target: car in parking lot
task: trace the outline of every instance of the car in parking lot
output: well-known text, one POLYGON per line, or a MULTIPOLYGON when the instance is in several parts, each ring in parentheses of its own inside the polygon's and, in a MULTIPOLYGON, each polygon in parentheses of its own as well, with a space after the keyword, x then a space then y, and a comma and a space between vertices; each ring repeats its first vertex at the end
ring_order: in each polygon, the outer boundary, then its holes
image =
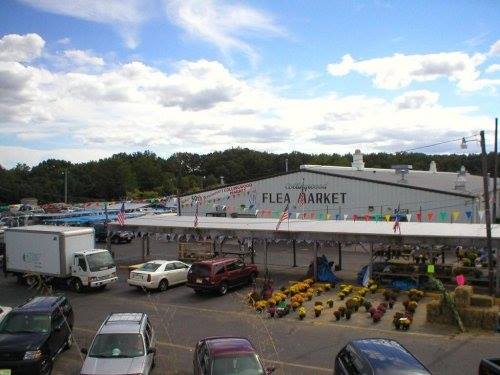
MULTIPOLYGON (((134 237, 134 233, 127 231, 112 231, 110 234, 111 243, 119 244, 122 243, 130 243, 134 237)), ((95 224, 94 226, 95 234, 95 238, 96 242, 106 242, 107 238, 107 230, 104 224, 95 224)))
POLYGON ((31 375, 37 374, 46 375, 51 374, 54 359, 64 350, 69 348, 72 343, 73 310, 67 298, 63 296, 45 296, 43 297, 34 297, 18 307, 12 309, 0 324, 0 374, 20 375, 24 374, 31 375))
POLYGON ((373 339, 362 339, 350 341, 337 355, 335 359, 334 375, 404 375, 431 375, 430 371, 414 356, 405 348, 396 341, 388 339, 378 338, 373 339))
POLYGON ((160 291, 165 291, 170 286, 187 282, 187 275, 190 267, 188 264, 178 261, 155 260, 143 264, 138 269, 131 271, 127 283, 132 286, 149 289, 157 289, 160 291))
POLYGON ((194 375, 226 375, 230 374, 253 375, 263 375, 272 373, 275 368, 265 368, 259 356, 250 341, 245 338, 237 337, 209 337, 199 341, 195 347, 193 363, 194 371, 194 375))
POLYGON ((200 293, 207 291, 215 291, 224 296, 230 288, 254 283, 258 274, 258 270, 256 264, 247 264, 238 257, 229 257, 227 258, 217 258, 200 261, 193 263, 188 273, 188 277, 187 286, 195 290, 195 292, 200 293))
POLYGON ((149 375, 155 364, 156 344, 155 333, 148 317, 146 313, 114 313, 109 315, 101 325, 92 342, 89 349, 82 348, 81 352, 86 355, 84 363, 80 372, 81 375, 110 375, 114 374, 127 375, 149 375))

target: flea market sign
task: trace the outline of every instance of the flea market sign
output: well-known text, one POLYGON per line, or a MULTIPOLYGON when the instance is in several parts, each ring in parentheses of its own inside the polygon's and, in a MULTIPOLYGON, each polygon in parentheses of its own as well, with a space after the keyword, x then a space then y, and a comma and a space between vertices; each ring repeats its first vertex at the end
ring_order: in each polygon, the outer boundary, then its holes
POLYGON ((285 192, 261 192, 261 203, 266 204, 285 204, 289 203, 294 205, 297 204, 342 204, 346 203, 347 196, 347 192, 327 192, 327 184, 307 184, 300 182, 302 183, 293 183, 285 185, 285 192))

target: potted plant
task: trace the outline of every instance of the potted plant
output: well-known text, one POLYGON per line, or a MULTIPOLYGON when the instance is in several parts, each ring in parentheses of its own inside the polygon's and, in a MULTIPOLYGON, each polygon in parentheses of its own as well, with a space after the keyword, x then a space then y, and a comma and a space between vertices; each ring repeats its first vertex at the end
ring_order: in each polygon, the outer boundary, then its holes
POLYGON ((339 321, 341 317, 341 312, 339 310, 335 310, 333 314, 334 314, 336 321, 339 321))
POLYGON ((307 300, 310 301, 311 301, 313 297, 313 293, 307 293, 306 296, 307 300))
POLYGON ((324 290, 326 291, 330 291, 331 288, 331 284, 327 283, 324 285, 324 290))
POLYGON ((378 288, 377 284, 374 284, 370 286, 370 290, 372 294, 375 294, 376 293, 378 288))
POLYGON ((390 300, 388 305, 390 309, 393 309, 395 302, 394 300, 390 300))
POLYGON ((346 312, 347 309, 343 306, 340 306, 338 310, 340 312, 341 316, 345 316, 346 312))
POLYGON ((372 316, 373 322, 376 323, 380 321, 383 315, 384 314, 380 311, 376 311, 372 316))
POLYGON ((338 295, 340 299, 340 300, 344 300, 344 299, 346 295, 346 294, 342 292, 338 293, 338 295))
POLYGON ((415 301, 410 301, 408 304, 407 311, 413 314, 416 310, 417 306, 418 308, 418 303, 415 301))
POLYGON ((351 309, 347 309, 345 315, 347 320, 349 320, 350 319, 352 314, 352 310, 351 309))
POLYGON ((298 311, 298 315, 300 320, 303 320, 306 316, 306 312, 307 312, 305 308, 306 307, 300 307, 298 311))
POLYGON ((329 299, 326 301, 329 308, 333 308, 334 301, 332 300, 334 299, 329 298, 331 299, 329 299))
POLYGON ((267 310, 271 318, 274 318, 276 311, 276 307, 274 306, 270 307, 269 306, 267 310))
POLYGON ((366 312, 368 312, 372 306, 372 303, 369 301, 364 301, 363 305, 365 308, 366 312))
POLYGON ((296 310, 300 307, 300 303, 299 303, 295 301, 296 302, 292 302, 291 306, 294 312, 296 310))
POLYGON ((320 316, 323 309, 323 306, 321 305, 315 305, 314 307, 315 317, 319 317, 320 316))
POLYGON ((317 305, 323 306, 323 302, 321 301, 315 301, 314 304, 314 306, 319 306, 317 305))

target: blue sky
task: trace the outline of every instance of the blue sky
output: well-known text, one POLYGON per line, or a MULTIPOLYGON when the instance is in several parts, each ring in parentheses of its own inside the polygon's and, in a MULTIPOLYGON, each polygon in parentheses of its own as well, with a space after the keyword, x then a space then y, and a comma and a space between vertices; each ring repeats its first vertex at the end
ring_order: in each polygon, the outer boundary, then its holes
MULTIPOLYGON (((238 146, 273 152, 290 151, 344 153, 360 148, 364 151, 397 151, 477 133, 481 129, 487 129, 490 143, 494 117, 498 115, 500 79, 500 5, 497 1, 305 1, 273 2, 267 1, 149 0, 69 1, 61 0, 5 0, 0 3, 0 164, 10 168, 20 161, 33 165, 49 157, 62 158, 77 162, 101 158, 116 152, 129 152, 149 149, 164 157, 181 150, 202 153, 238 146)), ((425 152, 461 152, 456 144, 425 152)), ((468 152, 478 152, 477 146, 472 144, 468 152)))

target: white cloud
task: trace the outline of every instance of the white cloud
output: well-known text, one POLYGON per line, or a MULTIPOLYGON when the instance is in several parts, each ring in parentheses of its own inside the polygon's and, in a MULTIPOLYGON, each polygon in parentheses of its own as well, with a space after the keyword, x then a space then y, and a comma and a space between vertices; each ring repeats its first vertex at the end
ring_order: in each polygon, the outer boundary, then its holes
POLYGON ((0 40, 0 61, 28 62, 40 56, 46 42, 37 34, 29 34, 22 35, 14 34, 4 35, 0 40))
POLYGON ((66 58, 70 60, 73 64, 82 66, 83 65, 100 66, 104 66, 104 60, 100 57, 95 56, 89 51, 77 50, 73 49, 71 50, 65 50, 63 54, 66 58))
POLYGON ((417 90, 408 92, 407 92, 395 98, 393 102, 397 107, 399 109, 417 109, 425 107, 431 107, 437 104, 439 99, 439 93, 426 90, 417 90))
POLYGON ((375 87, 386 89, 400 89, 408 86, 413 82, 421 82, 432 81, 443 77, 457 84, 458 88, 464 91, 474 91, 497 83, 479 79, 480 73, 477 68, 485 61, 486 56, 482 54, 469 55, 462 52, 447 52, 442 53, 415 55, 396 54, 392 56, 358 61, 354 60, 350 55, 344 55, 340 63, 327 65, 327 71, 334 76, 343 76, 355 72, 372 78, 375 87))
POLYGON ((489 54, 492 55, 496 55, 500 54, 500 40, 498 40, 490 47, 489 54))
POLYGON ((490 119, 477 114, 477 108, 445 106, 439 103, 439 94, 426 90, 410 91, 390 99, 358 95, 343 96, 335 93, 293 99, 282 95, 267 82, 260 79, 251 80, 242 78, 217 61, 198 60, 194 61, 181 61, 172 66, 170 74, 141 62, 105 66, 98 70, 81 71, 78 66, 71 66, 63 71, 48 71, 34 63, 23 64, 11 61, 0 62, 0 138, 14 138, 19 146, 28 145, 47 138, 59 140, 59 146, 52 151, 38 151, 31 147, 19 148, 3 146, 0 150, 0 163, 11 167, 18 161, 28 161, 32 164, 46 157, 59 157, 83 160, 98 158, 113 152, 149 149, 161 154, 183 151, 202 153, 239 146, 274 152, 286 152, 293 150, 308 152, 350 152, 358 146, 367 152, 385 150, 395 151, 408 148, 418 143, 422 134, 431 139, 447 139, 470 135, 488 126, 490 119), (77 144, 82 145, 71 150, 64 144, 77 144))
POLYGON ((500 64, 494 64, 490 65, 486 70, 485 69, 486 73, 490 73, 499 72, 500 70, 500 64))
POLYGON ((62 38, 58 40, 57 39, 57 43, 64 45, 66 45, 70 43, 71 41, 72 40, 68 37, 63 37, 65 38, 62 38))
POLYGON ((254 61, 258 55, 254 47, 244 40, 249 36, 284 36, 284 30, 278 26, 270 15, 251 7, 240 4, 231 4, 223 1, 205 0, 166 0, 166 9, 169 19, 184 30, 191 37, 201 39, 214 45, 221 50, 225 55, 234 50, 244 53, 254 61))
POLYGON ((117 30, 124 40, 126 46, 133 49, 138 45, 138 32, 139 26, 149 18, 151 14, 151 1, 141 0, 108 0, 104 1, 100 0, 74 0, 70 1, 64 0, 17 0, 23 3, 46 12, 77 18, 92 22, 96 22, 111 25, 117 30))

